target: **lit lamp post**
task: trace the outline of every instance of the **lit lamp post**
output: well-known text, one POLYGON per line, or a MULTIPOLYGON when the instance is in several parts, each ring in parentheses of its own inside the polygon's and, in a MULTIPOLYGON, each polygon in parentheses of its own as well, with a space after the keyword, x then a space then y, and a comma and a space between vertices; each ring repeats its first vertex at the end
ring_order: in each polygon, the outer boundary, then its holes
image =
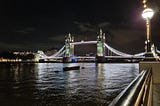
POLYGON ((145 46, 146 46, 145 50, 147 54, 145 55, 148 56, 152 55, 151 50, 151 28, 150 21, 154 14, 154 11, 152 9, 148 8, 147 8, 142 12, 142 16, 146 21, 146 34, 147 38, 145 42, 145 46))

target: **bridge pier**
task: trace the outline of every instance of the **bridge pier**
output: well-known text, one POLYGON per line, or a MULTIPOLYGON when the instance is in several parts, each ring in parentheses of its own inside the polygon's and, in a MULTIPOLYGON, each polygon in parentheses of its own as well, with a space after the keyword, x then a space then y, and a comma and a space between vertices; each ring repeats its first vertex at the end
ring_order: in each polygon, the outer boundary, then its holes
POLYGON ((106 60, 104 56, 96 56, 96 62, 98 63, 102 63, 106 62, 106 60))
POLYGON ((71 62, 71 61, 70 57, 63 57, 63 61, 62 59, 63 63, 66 63, 71 62))

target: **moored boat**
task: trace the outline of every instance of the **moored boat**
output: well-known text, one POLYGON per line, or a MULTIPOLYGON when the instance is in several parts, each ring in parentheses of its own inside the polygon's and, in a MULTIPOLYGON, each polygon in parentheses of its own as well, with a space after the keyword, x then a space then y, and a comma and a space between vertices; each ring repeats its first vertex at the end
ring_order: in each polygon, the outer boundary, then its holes
POLYGON ((67 67, 63 67, 64 72, 65 71, 74 70, 79 70, 80 68, 80 66, 71 66, 67 67))

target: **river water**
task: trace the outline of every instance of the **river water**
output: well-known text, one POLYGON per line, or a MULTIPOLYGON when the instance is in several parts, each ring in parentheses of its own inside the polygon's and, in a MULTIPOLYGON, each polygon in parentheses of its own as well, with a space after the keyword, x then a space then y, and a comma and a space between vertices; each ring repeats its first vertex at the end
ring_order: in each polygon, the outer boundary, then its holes
POLYGON ((12 63, 8 63, 6 64, 0 64, 0 106, 89 106, 102 106, 107 105, 137 76, 139 67, 138 64, 110 64, 104 63, 106 64, 84 63, 64 63, 66 64, 60 63, 18 63, 20 64, 12 63), (69 66, 72 65, 79 65, 84 68, 79 70, 63 71, 63 67, 69 66))

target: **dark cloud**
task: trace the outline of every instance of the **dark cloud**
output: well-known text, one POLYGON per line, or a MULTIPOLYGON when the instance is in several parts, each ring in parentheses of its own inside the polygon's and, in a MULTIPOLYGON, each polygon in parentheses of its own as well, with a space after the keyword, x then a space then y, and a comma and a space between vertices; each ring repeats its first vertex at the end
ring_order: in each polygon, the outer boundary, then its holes
POLYGON ((102 22, 104 23, 99 23, 98 26, 100 28, 105 29, 111 26, 109 25, 112 23, 108 22, 102 22))
POLYGON ((96 26, 94 26, 89 23, 84 23, 76 21, 74 21, 74 25, 75 23, 78 27, 80 31, 85 32, 95 32, 96 30, 96 26))

